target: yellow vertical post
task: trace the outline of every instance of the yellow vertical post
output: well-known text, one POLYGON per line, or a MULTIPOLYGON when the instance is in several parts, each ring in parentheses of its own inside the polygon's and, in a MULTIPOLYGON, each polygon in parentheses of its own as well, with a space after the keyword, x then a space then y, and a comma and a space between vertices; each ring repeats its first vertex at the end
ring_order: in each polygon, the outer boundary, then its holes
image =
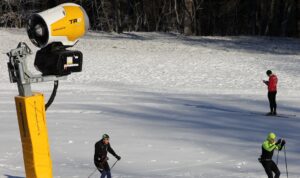
POLYGON ((19 96, 15 97, 16 108, 17 112, 20 134, 22 143, 23 153, 26 175, 27 178, 52 178, 52 163, 50 155, 50 148, 48 139, 48 135, 46 119, 44 98, 43 94, 38 93, 34 93, 33 96, 25 97, 19 96))

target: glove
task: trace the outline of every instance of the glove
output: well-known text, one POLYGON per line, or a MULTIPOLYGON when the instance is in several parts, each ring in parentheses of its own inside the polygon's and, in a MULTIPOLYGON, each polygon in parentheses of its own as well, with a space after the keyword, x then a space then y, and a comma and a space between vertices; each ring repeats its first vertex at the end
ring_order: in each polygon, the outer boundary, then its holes
POLYGON ((286 143, 286 141, 284 140, 282 140, 281 145, 281 147, 284 147, 286 143))
POLYGON ((262 163, 262 161, 261 157, 257 159, 259 160, 258 161, 261 163, 262 163))
POLYGON ((117 160, 121 160, 121 157, 118 155, 115 156, 117 160))
POLYGON ((281 144, 282 143, 282 139, 280 139, 274 144, 277 146, 281 144))

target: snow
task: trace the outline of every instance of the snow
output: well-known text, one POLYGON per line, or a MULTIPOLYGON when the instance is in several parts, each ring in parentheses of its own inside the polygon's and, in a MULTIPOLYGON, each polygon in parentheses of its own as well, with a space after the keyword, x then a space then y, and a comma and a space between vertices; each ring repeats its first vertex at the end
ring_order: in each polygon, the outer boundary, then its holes
MULTIPOLYGON (((103 133, 108 133, 111 137, 112 148, 123 157, 112 170, 114 178, 246 178, 265 178, 266 176, 261 165, 257 161, 261 151, 261 145, 270 130, 287 140, 287 152, 290 178, 300 178, 300 139, 299 135, 300 123, 300 79, 300 48, 299 39, 258 37, 184 37, 176 34, 152 33, 138 33, 112 34, 91 32, 74 47, 84 53, 84 71, 70 76, 67 81, 61 81, 56 99, 47 113, 48 126, 53 164, 54 178, 86 178, 94 170, 93 159, 94 143, 99 140, 103 133), (279 76, 278 108, 280 113, 298 116, 289 118, 267 117, 256 113, 268 112, 268 105, 265 86, 261 81, 266 78, 265 72, 267 69, 271 69, 279 76)), ((10 84, 6 67, 7 57, 5 53, 16 47, 19 41, 25 41, 34 51, 39 50, 30 43, 24 30, 10 29, 0 29, 0 118, 1 122, 0 127, 0 178, 25 178, 21 146, 13 98, 17 93, 16 84, 10 84)), ((48 98, 52 88, 52 83, 33 85, 34 90, 45 92, 48 98)), ((279 163, 283 178, 285 175, 284 154, 281 151, 279 163)), ((28 58, 32 65, 34 59, 33 55, 28 58)), ((110 155, 110 165, 116 160, 110 155)), ((98 172, 93 177, 100 177, 98 172)))

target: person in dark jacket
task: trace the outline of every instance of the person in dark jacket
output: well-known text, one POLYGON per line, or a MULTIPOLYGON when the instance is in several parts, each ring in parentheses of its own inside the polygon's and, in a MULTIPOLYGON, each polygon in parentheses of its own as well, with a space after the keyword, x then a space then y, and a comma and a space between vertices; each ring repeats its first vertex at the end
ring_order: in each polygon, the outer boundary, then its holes
POLYGON ((266 140, 263 142, 262 147, 262 154, 259 160, 262 165, 263 166, 268 177, 269 178, 279 178, 280 176, 280 172, 277 166, 273 160, 272 159, 274 151, 275 150, 279 150, 280 152, 285 145, 285 140, 281 139, 279 139, 276 143, 276 135, 273 133, 269 133, 269 134, 266 140), (275 177, 273 177, 273 172, 275 173, 275 177))
POLYGON ((103 138, 95 144, 95 145, 94 164, 100 172, 101 174, 101 178, 105 178, 107 175, 107 178, 111 178, 110 166, 109 165, 107 161, 108 161, 107 153, 109 152, 111 154, 118 160, 122 159, 121 158, 120 156, 115 153, 115 152, 111 147, 109 141, 109 135, 105 134, 101 137, 103 138))
POLYGON ((269 80, 267 81, 264 80, 263 82, 268 86, 268 96, 270 107, 270 112, 266 115, 277 115, 277 104, 276 102, 277 88, 278 79, 276 75, 271 72, 273 71, 269 70, 266 73, 269 78, 269 80))

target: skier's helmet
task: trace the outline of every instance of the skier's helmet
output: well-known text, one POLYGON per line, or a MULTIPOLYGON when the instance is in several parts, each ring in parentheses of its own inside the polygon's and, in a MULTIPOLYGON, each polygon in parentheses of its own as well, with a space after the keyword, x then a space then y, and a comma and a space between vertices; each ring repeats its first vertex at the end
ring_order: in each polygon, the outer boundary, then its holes
POLYGON ((103 134, 102 138, 105 139, 109 139, 109 135, 107 134, 103 134))
POLYGON ((277 139, 276 138, 276 134, 271 132, 271 134, 270 132, 267 139, 270 141, 277 139))
POLYGON ((272 71, 271 70, 267 70, 266 73, 267 75, 271 75, 272 73, 272 71))

